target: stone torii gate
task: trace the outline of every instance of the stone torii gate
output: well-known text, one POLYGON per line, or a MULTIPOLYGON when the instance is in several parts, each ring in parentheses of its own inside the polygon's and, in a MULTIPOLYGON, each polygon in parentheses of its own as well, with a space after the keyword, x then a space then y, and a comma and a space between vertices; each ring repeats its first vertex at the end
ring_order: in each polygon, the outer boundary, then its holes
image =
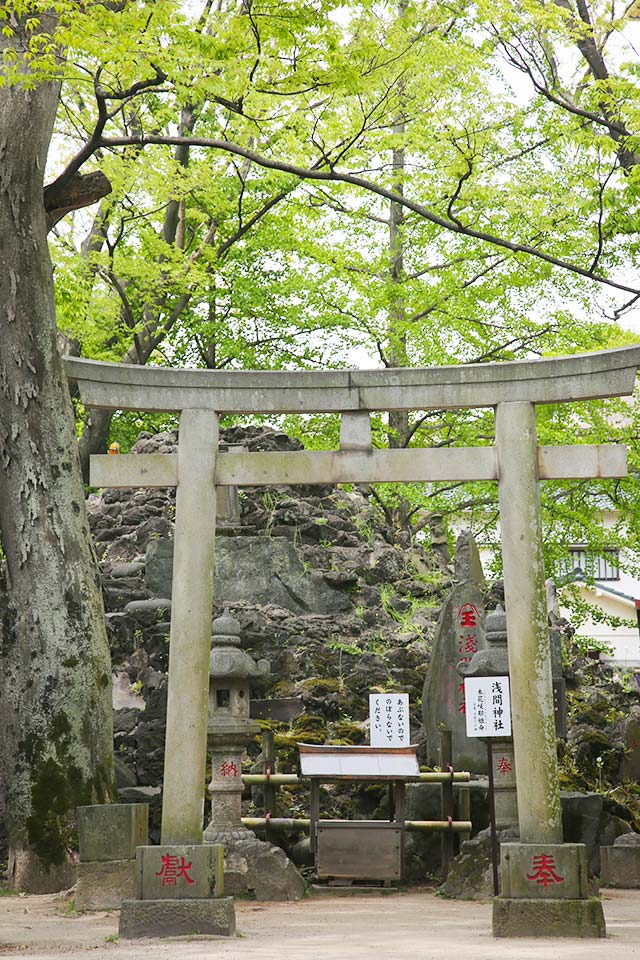
POLYGON ((174 455, 92 456, 91 483, 100 487, 177 486, 174 552, 174 571, 162 825, 163 844, 202 843, 203 773, 206 767, 208 667, 213 595, 213 571, 217 486, 498 480, 507 623, 510 642, 511 699, 521 841, 525 844, 562 844, 538 480, 626 476, 626 449, 616 445, 538 447, 534 405, 627 395, 632 392, 640 357, 640 346, 587 354, 533 361, 418 369, 310 372, 226 372, 131 366, 65 358, 68 378, 77 382, 84 406, 139 411, 177 411, 180 415, 178 452, 174 455), (480 408, 495 408, 495 445, 468 448, 372 450, 369 411, 480 408), (293 413, 341 413, 340 449, 336 451, 229 453, 218 456, 218 417, 222 414, 293 413))

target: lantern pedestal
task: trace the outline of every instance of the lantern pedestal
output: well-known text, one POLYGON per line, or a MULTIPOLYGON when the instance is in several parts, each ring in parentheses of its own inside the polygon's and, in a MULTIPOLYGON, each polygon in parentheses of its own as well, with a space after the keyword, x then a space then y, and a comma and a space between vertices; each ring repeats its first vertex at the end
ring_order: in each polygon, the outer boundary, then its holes
POLYGON ((503 843, 501 847, 501 896, 493 900, 493 934, 497 937, 553 937, 600 938, 607 935, 601 901, 597 897, 589 898, 586 847, 582 844, 549 844, 503 843))
POLYGON ((260 725, 250 718, 250 684, 262 681, 268 675, 269 665, 265 659, 257 662, 241 648, 240 623, 226 611, 213 622, 211 644, 208 735, 212 762, 212 776, 209 788, 211 799, 211 819, 204 832, 204 843, 224 846, 226 891, 235 895, 253 895, 258 900, 296 900, 305 896, 306 886, 302 876, 280 848, 260 840, 242 824, 242 756, 247 745, 260 729, 260 725))
MULTIPOLYGON (((241 823, 242 811, 241 807, 243 787, 241 772, 242 756, 245 744, 249 738, 244 727, 242 731, 218 733, 212 753, 212 778, 208 788, 211 795, 212 817, 204 832, 205 843, 220 843, 224 844, 234 841, 254 838, 254 834, 241 823)), ((255 733, 260 729, 255 723, 255 733)))

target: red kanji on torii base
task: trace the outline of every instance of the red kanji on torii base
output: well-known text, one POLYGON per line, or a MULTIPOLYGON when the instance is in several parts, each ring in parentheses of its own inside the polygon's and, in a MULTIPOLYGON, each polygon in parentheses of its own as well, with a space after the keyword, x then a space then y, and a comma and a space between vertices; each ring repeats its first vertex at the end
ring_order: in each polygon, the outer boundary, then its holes
POLYGON ((553 883, 564 883, 564 878, 557 875, 553 856, 545 854, 541 854, 533 857, 532 874, 527 874, 527 879, 543 885, 544 888, 553 883))
POLYGON ((162 877, 162 886, 177 886, 177 880, 184 878, 189 886, 195 884, 189 875, 192 865, 192 861, 185 863, 185 857, 180 857, 169 854, 161 856, 162 865, 160 871, 155 874, 156 877, 162 877))

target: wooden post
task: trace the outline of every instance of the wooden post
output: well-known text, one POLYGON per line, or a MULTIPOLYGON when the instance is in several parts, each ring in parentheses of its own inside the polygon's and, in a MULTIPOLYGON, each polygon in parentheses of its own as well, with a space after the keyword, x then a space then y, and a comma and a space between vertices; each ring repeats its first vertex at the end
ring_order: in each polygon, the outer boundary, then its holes
POLYGON ((164 776, 162 806, 162 844, 202 844, 206 765, 210 643, 213 601, 213 577, 216 513, 215 464, 218 441, 218 417, 211 411, 187 409, 180 416, 174 552, 174 562, 164 776))
POLYGON ((316 836, 317 824, 319 819, 320 809, 320 782, 316 779, 311 779, 310 788, 310 847, 315 856, 317 849, 317 840, 316 836))
MULTIPOLYGON (((263 727, 261 736, 262 742, 263 766, 263 771, 266 776, 272 775, 275 771, 275 758, 274 735, 272 730, 263 727)), ((263 789, 265 814, 266 818, 277 815, 276 806, 277 789, 271 784, 266 782, 263 789)), ((265 827, 265 840, 268 840, 269 828, 267 824, 265 827)))
MULTIPOLYGON (((455 853, 455 838, 453 830, 443 832, 441 839, 442 865, 443 880, 447 877, 451 860, 455 853)), ((442 730, 440 736, 440 767, 443 772, 447 772, 452 767, 452 735, 450 730, 442 730)), ((453 780, 442 783, 441 789, 442 805, 442 820, 453 819, 453 780)))
POLYGON ((402 826, 400 845, 401 843, 400 856, 400 876, 402 882, 405 877, 405 802, 406 796, 405 785, 405 781, 398 780, 393 783, 393 819, 402 826))
MULTIPOLYGON (((457 820, 465 822, 471 821, 471 807, 470 788, 459 786, 458 790, 457 820)), ((471 838, 471 832, 462 832, 458 835, 459 839, 459 849, 461 849, 462 843, 471 838)))

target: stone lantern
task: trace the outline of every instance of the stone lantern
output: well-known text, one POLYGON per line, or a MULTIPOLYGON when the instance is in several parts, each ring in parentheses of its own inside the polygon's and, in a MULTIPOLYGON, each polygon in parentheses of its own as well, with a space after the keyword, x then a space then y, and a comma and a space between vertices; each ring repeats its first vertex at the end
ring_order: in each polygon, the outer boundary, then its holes
POLYGON ((240 623, 225 610, 223 615, 213 621, 210 663, 208 733, 212 754, 212 779, 209 785, 212 807, 212 819, 205 831, 204 838, 207 843, 221 843, 254 837, 241 823, 241 801, 243 788, 241 772, 243 750, 255 734, 259 732, 259 724, 250 719, 250 685, 252 681, 266 677, 271 666, 267 660, 256 661, 246 652, 240 649, 240 623))
MULTIPOLYGON (((496 826, 498 830, 518 827, 518 815, 513 738, 492 738, 492 761, 496 826)), ((487 615, 485 621, 486 648, 475 653, 469 662, 458 663, 457 672, 464 677, 509 676, 507 638, 506 613, 499 604, 495 610, 487 615)))

